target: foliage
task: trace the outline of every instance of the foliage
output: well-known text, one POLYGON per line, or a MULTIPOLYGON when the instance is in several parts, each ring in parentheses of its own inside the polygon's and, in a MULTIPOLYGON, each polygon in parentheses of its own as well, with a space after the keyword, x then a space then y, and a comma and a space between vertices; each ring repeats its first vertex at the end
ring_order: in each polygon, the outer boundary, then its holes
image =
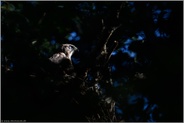
POLYGON ((91 1, 70 2, 58 1, 21 1, 1 1, 1 24, 2 28, 1 39, 2 105, 2 120, 24 119, 27 121, 85 121, 94 122, 101 121, 105 122, 126 121, 182 121, 182 72, 182 40, 183 6, 182 2, 131 2, 91 1), (76 76, 64 76, 60 75, 58 67, 51 64, 47 59, 55 53, 61 51, 60 46, 65 43, 73 43, 79 50, 72 58, 76 76))

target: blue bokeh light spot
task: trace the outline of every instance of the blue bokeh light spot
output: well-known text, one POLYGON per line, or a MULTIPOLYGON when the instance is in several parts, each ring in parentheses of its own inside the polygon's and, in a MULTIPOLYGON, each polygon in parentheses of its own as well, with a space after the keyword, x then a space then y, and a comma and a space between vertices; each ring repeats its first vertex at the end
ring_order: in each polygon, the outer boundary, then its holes
POLYGON ((153 118, 153 114, 151 112, 149 116, 150 120, 149 118, 148 122, 155 122, 155 120, 153 118))
POLYGON ((51 40, 51 44, 54 45, 56 44, 56 40, 52 39, 54 40, 51 40))
POLYGON ((136 57, 136 53, 131 51, 128 52, 128 53, 131 58, 135 58, 136 57))
POLYGON ((122 115, 123 114, 123 110, 122 110, 117 106, 115 106, 115 109, 116 113, 122 115))
POLYGON ((159 28, 155 30, 155 35, 156 37, 160 37, 161 35, 159 29, 159 28))
POLYGON ((67 38, 69 41, 79 41, 80 39, 80 35, 79 37, 75 31, 74 31, 70 33, 67 38))
POLYGON ((155 30, 155 36, 159 38, 169 38, 169 35, 168 34, 164 32, 160 32, 159 28, 155 30))
POLYGON ((96 6, 94 4, 92 8, 94 10, 96 10, 96 6))
POLYGON ((122 47, 123 48, 118 49, 122 52, 124 52, 126 49, 122 47))
POLYGON ((129 38, 123 43, 125 44, 129 44, 133 42, 133 40, 129 38))
POLYGON ((70 35, 72 37, 76 37, 77 35, 77 33, 75 32, 71 32, 70 35))
POLYGON ((164 10, 165 14, 163 15, 163 19, 167 20, 169 17, 172 11, 171 9, 166 9, 164 10))
POLYGON ((116 71, 116 66, 114 65, 111 66, 111 71, 114 72, 116 71))
POLYGON ((115 56, 117 53, 117 51, 114 51, 110 54, 113 56, 115 56))
POLYGON ((75 39, 75 41, 79 41, 80 40, 80 36, 77 36, 75 39))
POLYGON ((123 51, 128 49, 129 47, 129 45, 125 45, 124 47, 126 48, 122 48, 123 51))
POLYGON ((151 111, 152 111, 156 108, 159 107, 155 104, 151 107, 151 111))
POLYGON ((140 95, 129 95, 128 98, 128 104, 136 104, 137 103, 137 99, 141 97, 140 95))
POLYGON ((73 39, 73 37, 69 36, 68 39, 70 41, 74 40, 73 39))
POLYGON ((138 36, 137 40, 143 40, 144 38, 142 36, 138 36))
POLYGON ((145 104, 144 105, 143 110, 146 110, 149 105, 147 103, 145 104))
POLYGON ((118 87, 119 85, 120 84, 116 81, 114 81, 113 84, 114 87, 118 87))
POLYGON ((138 36, 137 40, 144 40, 146 37, 145 33, 143 32, 145 31, 142 31, 135 34, 138 36))
POLYGON ((158 9, 153 12, 153 13, 159 15, 161 12, 162 11, 158 9))

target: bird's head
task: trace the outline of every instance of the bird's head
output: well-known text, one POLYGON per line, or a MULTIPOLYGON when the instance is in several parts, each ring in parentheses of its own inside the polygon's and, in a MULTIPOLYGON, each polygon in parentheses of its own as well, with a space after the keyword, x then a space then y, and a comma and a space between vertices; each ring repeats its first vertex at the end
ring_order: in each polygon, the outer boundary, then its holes
POLYGON ((70 59, 71 59, 71 57, 75 51, 78 51, 78 48, 75 46, 71 44, 62 44, 61 49, 62 51, 66 56, 67 57, 70 59))

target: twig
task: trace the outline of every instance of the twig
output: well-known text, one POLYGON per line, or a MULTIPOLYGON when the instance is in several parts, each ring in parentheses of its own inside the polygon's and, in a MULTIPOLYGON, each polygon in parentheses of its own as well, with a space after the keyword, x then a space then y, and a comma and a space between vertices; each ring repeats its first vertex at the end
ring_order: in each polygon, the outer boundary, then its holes
POLYGON ((105 64, 103 65, 105 66, 107 64, 110 59, 112 55, 112 52, 115 51, 115 50, 117 47, 118 46, 118 42, 116 41, 113 42, 116 44, 109 56, 105 64))
POLYGON ((107 39, 106 40, 105 44, 104 44, 105 46, 108 42, 113 33, 120 27, 121 27, 121 23, 119 26, 113 28, 110 33, 107 39))
POLYGON ((38 22, 38 24, 41 24, 42 23, 44 18, 45 18, 46 14, 46 12, 44 12, 43 15, 38 22))
POLYGON ((107 44, 110 38, 115 31, 120 27, 121 27, 121 23, 119 26, 113 28, 110 33, 107 39, 106 40, 106 41, 103 46, 101 50, 101 52, 99 56, 96 58, 98 59, 103 55, 107 55, 108 54, 107 51, 107 44))
POLYGON ((104 18, 103 20, 102 18, 102 33, 105 29, 104 18))
POLYGON ((120 13, 125 3, 123 2, 121 5, 119 10, 117 10, 117 19, 119 19, 120 13))

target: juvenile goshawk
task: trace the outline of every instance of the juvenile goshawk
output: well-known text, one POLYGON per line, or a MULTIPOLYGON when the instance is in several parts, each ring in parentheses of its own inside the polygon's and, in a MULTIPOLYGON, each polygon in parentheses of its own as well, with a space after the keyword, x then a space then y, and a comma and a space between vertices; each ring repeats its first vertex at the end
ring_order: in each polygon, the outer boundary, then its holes
POLYGON ((73 68, 73 66, 71 58, 74 52, 78 50, 79 49, 75 46, 71 44, 63 44, 61 47, 61 52, 57 53, 56 53, 48 59, 50 60, 50 61, 55 64, 59 65, 63 72, 68 73, 68 71, 72 70, 73 68))

